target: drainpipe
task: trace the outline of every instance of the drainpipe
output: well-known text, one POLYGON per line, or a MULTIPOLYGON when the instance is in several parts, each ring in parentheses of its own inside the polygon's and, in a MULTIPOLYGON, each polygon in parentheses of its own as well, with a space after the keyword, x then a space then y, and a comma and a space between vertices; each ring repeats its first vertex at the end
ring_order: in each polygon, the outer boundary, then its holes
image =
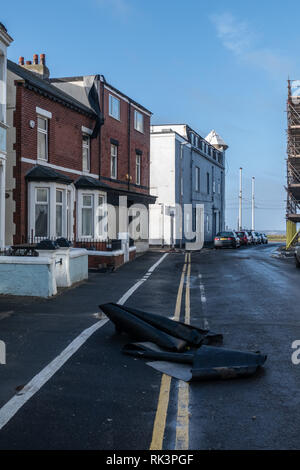
POLYGON ((131 130, 131 103, 129 99, 128 106, 128 192, 130 189, 130 166, 131 148, 131 134, 130 136, 131 130))

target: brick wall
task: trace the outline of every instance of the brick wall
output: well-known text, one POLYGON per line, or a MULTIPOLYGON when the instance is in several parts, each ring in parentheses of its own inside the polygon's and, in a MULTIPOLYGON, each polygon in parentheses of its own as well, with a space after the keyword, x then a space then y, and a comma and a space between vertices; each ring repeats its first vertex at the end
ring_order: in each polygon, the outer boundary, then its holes
MULTIPOLYGON (((17 86, 16 101, 16 109, 14 115, 14 125, 16 129, 16 163, 13 174, 16 179, 16 188, 13 192, 13 196, 16 203, 16 210, 14 214, 14 222, 16 226, 16 234, 14 238, 14 243, 21 243, 28 233, 27 218, 27 202, 28 197, 27 184, 25 177, 27 173, 35 164, 22 162, 21 158, 36 160, 37 156, 37 119, 36 106, 52 113, 52 118, 48 120, 48 163, 67 168, 58 171, 75 180, 80 176, 66 170, 71 169, 82 171, 82 126, 93 129, 95 124, 95 119, 67 107, 25 87, 20 82, 17 86), (30 120, 35 121, 35 127, 31 128, 29 124, 30 120)), ((91 173, 99 175, 99 138, 91 139, 91 173)), ((76 222, 76 213, 74 208, 74 219, 76 222)))
MULTIPOLYGON (((101 166, 101 175, 109 180, 107 181, 111 186, 141 193, 149 194, 149 174, 150 152, 150 117, 146 113, 142 113, 144 117, 144 133, 139 132, 134 129, 134 106, 125 101, 120 98, 120 121, 114 118, 109 115, 109 94, 116 96, 113 92, 104 88, 104 102, 101 102, 102 111, 104 114, 105 121, 101 133, 101 147, 102 151, 101 166), (116 181, 110 179, 111 138, 118 141, 118 176, 116 181), (142 152, 141 163, 141 186, 135 185, 136 171, 136 148, 142 152), (129 119, 129 106, 130 108, 130 134, 128 129, 129 119), (132 177, 131 184, 128 183, 127 174, 132 177)), ((104 86, 102 82, 101 87, 104 86)))

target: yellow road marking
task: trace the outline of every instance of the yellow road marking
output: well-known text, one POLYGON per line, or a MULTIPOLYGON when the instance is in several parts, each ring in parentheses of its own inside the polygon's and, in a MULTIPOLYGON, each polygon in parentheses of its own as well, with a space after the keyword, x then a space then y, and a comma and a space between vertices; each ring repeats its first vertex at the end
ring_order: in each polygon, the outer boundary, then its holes
MULTIPOLYGON (((189 383, 183 381, 179 381, 178 386, 178 395, 177 414, 176 433, 175 450, 189 450, 189 383)), ((191 255, 189 252, 188 257, 188 262, 186 283, 185 308, 185 323, 190 324, 190 284, 191 262, 191 255)))
POLYGON ((163 373, 162 377, 157 409, 154 424, 153 430, 152 441, 150 446, 150 450, 162 450, 163 441, 165 429, 167 413, 169 401, 171 381, 171 377, 163 373))
MULTIPOLYGON (((153 429, 152 439, 150 447, 150 450, 162 450, 163 445, 163 441, 165 430, 167 413, 170 395, 171 377, 164 374, 162 376, 159 396, 155 419, 153 429)), ((178 321, 180 317, 181 306, 184 281, 186 269, 187 255, 186 253, 184 265, 182 271, 181 278, 178 290, 174 315, 174 319, 178 321)))
POLYGON ((189 384, 183 381, 179 381, 178 388, 178 399, 177 414, 176 433, 176 437, 175 450, 189 450, 189 384))

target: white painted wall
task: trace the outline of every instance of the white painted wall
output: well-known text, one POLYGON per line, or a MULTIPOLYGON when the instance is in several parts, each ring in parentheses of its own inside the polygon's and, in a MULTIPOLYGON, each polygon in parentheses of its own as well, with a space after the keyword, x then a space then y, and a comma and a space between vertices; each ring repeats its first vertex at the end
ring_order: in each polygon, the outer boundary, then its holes
POLYGON ((164 244, 171 244, 171 226, 170 207, 175 207, 176 198, 175 171, 175 133, 167 133, 165 134, 151 134, 150 141, 150 193, 157 197, 156 204, 149 206, 149 244, 161 244, 163 231, 164 233, 164 244))
POLYGON ((7 73, 7 48, 12 41, 12 39, 1 25, 0 28, 0 249, 5 246, 5 202, 6 170, 6 134, 7 130, 6 113, 7 93, 6 89, 7 73))

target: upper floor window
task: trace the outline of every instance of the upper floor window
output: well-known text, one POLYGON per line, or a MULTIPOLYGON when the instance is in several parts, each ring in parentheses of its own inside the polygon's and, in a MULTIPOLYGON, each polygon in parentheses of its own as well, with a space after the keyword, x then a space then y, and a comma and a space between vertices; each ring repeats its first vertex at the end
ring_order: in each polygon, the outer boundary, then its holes
POLYGON ((141 156, 140 154, 136 154, 136 184, 139 185, 141 184, 141 156))
POLYGON ((207 194, 210 194, 210 176, 208 172, 207 173, 207 194))
POLYGON ((83 171, 85 171, 89 172, 90 170, 90 136, 85 134, 83 134, 82 137, 82 165, 83 171))
POLYGON ((120 100, 114 96, 110 94, 109 97, 109 115, 118 120, 120 120, 120 100))
POLYGON ((198 140, 199 142, 198 136, 195 136, 195 146, 198 147, 198 140))
POLYGON ((38 139, 37 154, 37 158, 43 160, 47 161, 48 159, 48 119, 44 117, 38 115, 37 120, 37 127, 38 139))
POLYGON ((117 155, 118 149, 117 145, 111 144, 111 178, 116 179, 117 177, 117 155))
POLYGON ((191 133, 190 136, 190 140, 192 145, 194 145, 194 139, 195 137, 193 133, 191 133))
POLYGON ((136 110, 134 112, 134 128, 138 131, 143 133, 144 131, 144 115, 136 110))
POLYGON ((200 190, 200 169, 201 168, 197 167, 195 169, 195 191, 199 192, 200 190))

